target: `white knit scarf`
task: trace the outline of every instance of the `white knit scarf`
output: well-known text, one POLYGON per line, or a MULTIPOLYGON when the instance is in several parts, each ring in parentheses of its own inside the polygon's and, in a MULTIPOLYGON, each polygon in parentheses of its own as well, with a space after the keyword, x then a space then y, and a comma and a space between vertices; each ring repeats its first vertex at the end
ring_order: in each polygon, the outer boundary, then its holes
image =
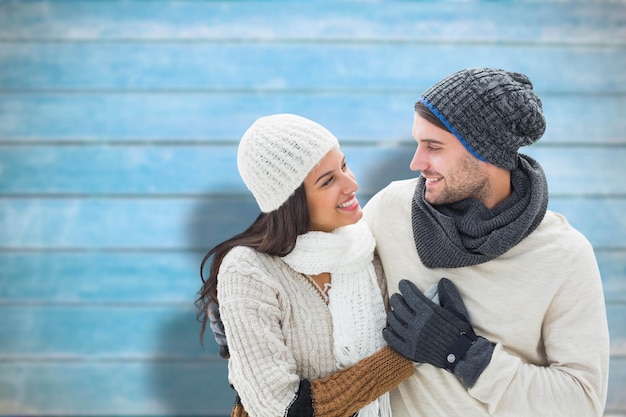
MULTIPOLYGON (((332 232, 311 232, 298 236, 294 250, 282 259, 292 268, 298 272, 308 275, 315 275, 326 272, 331 273, 331 285, 328 295, 328 305, 332 316, 333 326, 334 353, 338 368, 343 368, 351 365, 381 349, 385 344, 381 331, 386 324, 386 313, 382 296, 373 264, 374 238, 369 228, 362 220, 355 224, 336 229, 332 232)), ((389 397, 388 392, 360 410, 359 417, 386 417, 391 416, 389 397)))

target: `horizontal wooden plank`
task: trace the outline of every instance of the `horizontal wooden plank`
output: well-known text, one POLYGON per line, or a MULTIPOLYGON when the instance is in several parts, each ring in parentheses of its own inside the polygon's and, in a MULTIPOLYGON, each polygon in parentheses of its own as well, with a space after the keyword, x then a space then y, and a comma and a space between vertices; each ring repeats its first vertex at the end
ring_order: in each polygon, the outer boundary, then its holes
POLYGON ((226 361, 186 362, 96 362, 87 360, 74 362, 26 362, 22 361, 0 362, 0 412, 4 415, 108 416, 163 416, 167 415, 216 417, 229 415, 234 401, 234 394, 227 381, 226 361))
POLYGON ((626 302, 626 252, 614 250, 602 250, 596 249, 595 251, 602 278, 604 291, 607 302, 611 303, 626 302))
POLYGON ((626 341, 625 316, 626 233, 623 171, 626 113, 626 4, 622 2, 376 2, 158 1, 0 1, 0 325, 0 415, 228 415, 233 397, 226 380, 226 361, 217 360, 215 343, 208 337, 205 351, 199 347, 193 300, 199 287, 198 266, 205 249, 244 228, 259 213, 251 198, 247 197, 233 167, 234 147, 245 128, 259 115, 280 112, 301 113, 328 126, 346 144, 362 147, 351 159, 362 181, 361 202, 391 179, 412 176, 405 166, 410 158, 412 107, 419 92, 448 73, 465 66, 499 66, 528 73, 541 95, 549 124, 544 140, 527 151, 544 162, 553 196, 549 207, 562 212, 595 244, 607 298, 612 356, 607 414, 626 416, 626 341))
POLYGON ((626 357, 626 326, 623 325, 626 323, 626 303, 609 303, 607 306, 607 318, 610 337, 610 345, 611 355, 615 357, 626 357))
POLYGON ((543 42, 592 44, 601 42, 623 44, 626 32, 622 24, 626 11, 622 2, 604 2, 591 4, 587 2, 470 2, 447 2, 441 3, 419 2, 394 2, 384 3, 353 1, 326 1, 301 3, 249 1, 226 2, 168 1, 117 1, 99 2, 77 1, 34 1, 24 2, 3 0, 0 4, 0 40, 45 39, 83 40, 100 39, 117 40, 138 39, 151 40, 160 39, 271 40, 310 39, 359 41, 375 39, 406 41, 433 40, 455 42, 543 42))
POLYGON ((280 91, 324 90, 351 90, 356 92, 364 90, 422 91, 446 75, 461 68, 482 66, 510 69, 528 74, 539 93, 594 93, 626 93, 626 57, 625 48, 521 45, 474 45, 382 44, 378 42, 366 44, 324 44, 292 43, 283 45, 247 43, 199 43, 163 42, 143 44, 133 43, 28 43, 3 43, 0 49, 0 91, 102 90, 107 92, 128 90, 157 91, 181 90, 186 91, 263 90, 280 91), (425 55, 437 61, 436 66, 423 66, 425 55), (546 71, 546 68, 560 68, 560 71, 546 71))
MULTIPOLYGON (((234 396, 227 383, 224 364, 220 371, 206 364, 105 364, 27 363, 17 362, 13 363, 0 363, 0 380, 4 388, 0 393, 0 406, 3 414, 14 415, 41 414, 52 415, 196 415, 213 416, 228 415, 234 400, 234 396)), ((621 390, 626 382, 626 360, 618 357, 612 361, 606 410, 605 415, 623 415, 626 411, 626 398, 621 390)))
MULTIPOLYGON (((72 249, 141 250, 204 250, 241 231, 255 219, 259 212, 255 202, 250 199, 208 197, 206 198, 98 198, 94 197, 78 198, 0 198, 0 250, 72 249)), ((606 198, 596 199, 580 197, 562 198, 555 197, 550 200, 549 207, 565 215, 572 224, 585 234, 595 247, 605 249, 626 249, 626 229, 623 215, 626 211, 626 198, 606 198)), ((360 196, 361 204, 365 204, 368 196, 360 196)))
POLYGON ((166 305, 171 304, 191 306, 196 297, 201 285, 199 271, 204 252, 118 252, 108 253, 79 251, 77 252, 40 252, 12 253, 0 252, 0 304, 31 304, 36 305, 40 303, 74 304, 135 305, 166 305))
POLYGON ((622 147, 613 147, 591 148, 566 146, 549 148, 538 146, 531 146, 523 148, 521 152, 534 158, 540 163, 544 170, 547 178, 549 191, 551 197, 564 194, 581 196, 586 195, 604 196, 617 195, 626 195, 626 187, 622 187, 615 184, 621 182, 616 178, 626 178, 626 167, 622 167, 626 158, 626 144, 622 147), (604 175, 598 174, 604 170, 604 175))
POLYGON ((182 305, 101 305, 85 302, 75 305, 53 304, 0 304, 0 309, 3 319, 0 323, 0 360, 27 358, 46 358, 75 360, 84 356, 105 361, 115 359, 130 359, 153 360, 163 359, 178 360, 191 358, 209 360, 219 360, 217 345, 209 331, 202 347, 199 337, 200 325, 196 320, 196 312, 192 298, 182 305))
POLYGON ((251 198, 246 199, 200 198, 163 199, 123 198, 104 199, 96 198, 61 198, 57 199, 39 198, 0 199, 0 249, 35 249, 39 248, 56 249, 110 249, 133 250, 140 249, 161 250, 180 250, 208 248, 241 231, 259 215, 259 209, 251 198))
MULTIPOLYGON (((84 357, 102 360, 139 359, 145 360, 172 359, 196 359, 217 360, 217 346, 209 329, 205 341, 205 350, 201 346, 199 340, 200 325, 195 321, 195 309, 172 306, 104 306, 85 303, 78 305, 0 305, 0 309, 3 319, 0 323, 0 361, 28 358, 36 359, 67 359, 74 360, 84 357)), ((626 308, 626 303, 612 303, 607 305, 607 313, 611 342, 611 354, 615 356, 626 356, 626 308)))
MULTIPOLYGON (((411 141, 411 128, 413 117, 413 106, 421 91, 412 89, 405 92, 328 92, 320 91, 298 92, 148 93, 103 93, 46 93, 30 94, 8 93, 0 94, 0 142, 12 142, 76 141, 82 143, 133 141, 158 142, 175 142, 196 141, 209 142, 238 141, 245 130, 258 117, 275 113, 297 113, 323 124, 344 142, 379 141, 411 141)), ((626 106, 626 95, 558 95, 544 94, 542 100, 547 121, 547 129, 541 143, 591 144, 603 143, 626 144, 626 120, 623 116, 626 106)))
POLYGON ((626 415, 626 396, 624 396, 624 387, 626 387, 626 358, 622 357, 615 358, 612 358, 610 366, 608 392, 605 414, 626 415))
MULTIPOLYGON (((0 393, 0 411, 8 415, 25 415, 29 414, 50 415, 102 416, 161 415, 189 415, 228 416, 235 397, 227 384, 225 366, 212 364, 144 364, 53 363, 0 363, 0 378, 3 388, 0 393)), ((617 358, 612 361, 605 416, 621 416, 626 414, 626 401, 622 389, 626 382, 626 358, 617 358)))
POLYGON ((625 246, 622 242, 621 234, 626 233, 626 223, 621 213, 626 212, 626 202, 623 198, 609 199, 601 198, 597 199, 589 198, 551 198, 549 202, 548 208, 555 211, 563 214, 567 218, 568 222, 584 234, 594 247, 603 249, 618 248, 624 248, 625 246))
MULTIPOLYGON (((12 146, 0 147, 0 195, 56 194, 121 195, 162 195, 219 193, 240 195, 249 193, 239 176, 236 161, 237 146, 233 145, 203 146, 12 146)), ((626 144, 621 147, 548 147, 532 146, 522 150, 540 161, 546 173, 551 195, 626 195, 626 183, 615 179, 626 178, 626 144)), ((415 175, 408 166, 415 150, 415 143, 368 146, 351 146, 349 142, 342 149, 352 170, 359 181, 360 193, 372 194, 394 179, 408 178, 415 175)))
MULTIPOLYGON (((0 304, 31 305, 55 304, 120 305, 147 305, 190 304, 195 298, 200 287, 199 266, 205 252, 63 252, 0 252, 0 304)), ((595 250, 602 277, 606 303, 626 303, 626 250, 595 250)))

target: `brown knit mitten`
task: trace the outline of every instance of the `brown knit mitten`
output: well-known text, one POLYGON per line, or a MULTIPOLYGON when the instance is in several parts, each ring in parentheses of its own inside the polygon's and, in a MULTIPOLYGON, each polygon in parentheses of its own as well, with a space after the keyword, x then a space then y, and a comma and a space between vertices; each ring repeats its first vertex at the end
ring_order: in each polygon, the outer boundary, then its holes
POLYGON ((396 387, 399 383, 413 374, 414 366, 412 361, 405 358, 387 346, 376 353, 347 368, 320 379, 311 380, 311 394, 313 402, 314 413, 315 417, 339 417, 350 416, 385 393, 396 387))
POLYGON ((235 404, 231 413, 231 417, 248 417, 248 414, 244 408, 242 404, 238 403, 240 404, 235 404))
MULTIPOLYGON (((385 393, 396 387, 399 383, 413 374, 414 370, 413 362, 405 358, 387 346, 376 353, 343 370, 334 373, 324 378, 301 381, 297 395, 287 412, 287 417, 349 417, 385 393)), ((249 417, 238 397, 230 417, 249 417)))

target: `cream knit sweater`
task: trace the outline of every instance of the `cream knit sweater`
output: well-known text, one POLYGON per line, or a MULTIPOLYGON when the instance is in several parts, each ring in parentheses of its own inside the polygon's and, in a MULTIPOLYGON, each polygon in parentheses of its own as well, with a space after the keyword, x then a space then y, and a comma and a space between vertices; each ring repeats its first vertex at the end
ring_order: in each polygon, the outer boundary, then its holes
MULTIPOLYGON (((317 286, 309 279, 290 268, 279 258, 261 254, 249 248, 236 247, 227 254, 222 263, 219 271, 218 290, 221 317, 224 323, 231 354, 229 362, 229 380, 235 386, 248 413, 253 416, 282 416, 293 401, 301 379, 314 379, 323 377, 337 371, 336 362, 333 351, 332 318, 328 307, 317 286)), ((376 268, 383 294, 387 294, 380 265, 376 262, 376 268)))
POLYGON ((601 281, 593 250, 588 241, 559 214, 549 211, 537 229, 512 249, 492 261, 475 266, 456 268, 426 268, 419 259, 413 239, 411 223, 411 201, 417 180, 407 180, 393 183, 372 198, 364 208, 365 217, 377 241, 377 250, 384 267, 390 294, 397 292, 400 279, 410 279, 423 291, 444 277, 452 280, 463 298, 476 333, 496 344, 492 360, 473 387, 469 390, 452 374, 427 364, 417 365, 414 376, 401 383, 391 394, 393 417, 483 416, 584 417, 601 416, 607 393, 609 349, 608 329, 601 281))

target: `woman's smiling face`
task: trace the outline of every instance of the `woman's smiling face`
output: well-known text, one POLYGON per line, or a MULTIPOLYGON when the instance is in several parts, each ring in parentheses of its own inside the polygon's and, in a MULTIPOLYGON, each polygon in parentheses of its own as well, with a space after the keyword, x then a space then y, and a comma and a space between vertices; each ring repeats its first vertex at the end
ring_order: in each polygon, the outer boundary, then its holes
POLYGON ((347 166, 344 154, 337 148, 333 148, 313 169, 304 180, 304 184, 312 231, 330 232, 337 228, 353 224, 360 220, 363 214, 356 196, 358 185, 354 175, 347 166))

